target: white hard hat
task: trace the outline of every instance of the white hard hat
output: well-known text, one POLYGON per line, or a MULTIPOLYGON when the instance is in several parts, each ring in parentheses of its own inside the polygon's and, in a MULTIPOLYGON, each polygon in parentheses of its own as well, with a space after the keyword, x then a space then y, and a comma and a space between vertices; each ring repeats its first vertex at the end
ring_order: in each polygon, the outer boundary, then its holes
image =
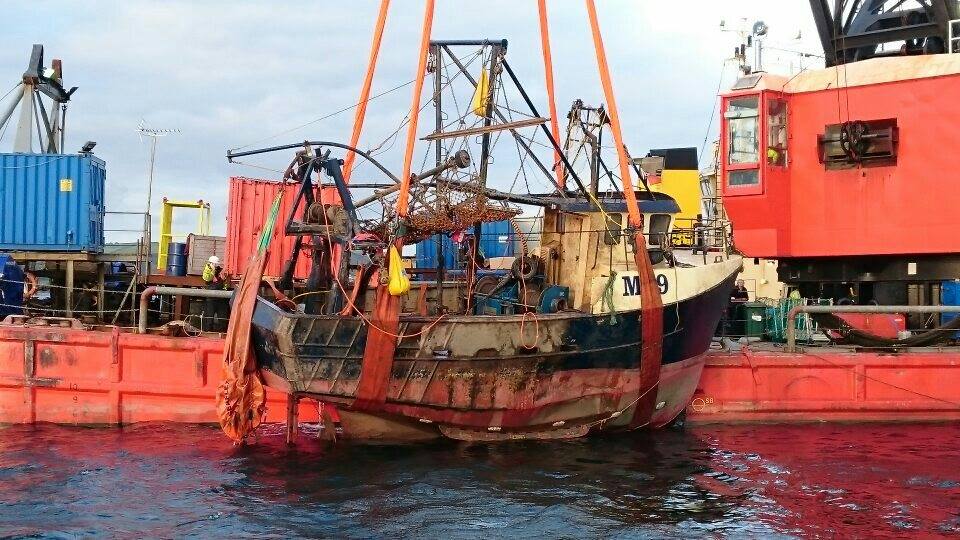
POLYGON ((220 259, 216 255, 212 255, 214 256, 209 257, 208 262, 212 264, 216 265, 220 263, 220 259))

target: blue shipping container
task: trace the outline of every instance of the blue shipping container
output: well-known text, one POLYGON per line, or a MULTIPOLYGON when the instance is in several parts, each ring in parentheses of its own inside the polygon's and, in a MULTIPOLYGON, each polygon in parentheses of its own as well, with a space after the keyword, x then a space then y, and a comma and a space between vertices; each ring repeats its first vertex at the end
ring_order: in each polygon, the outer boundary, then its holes
MULTIPOLYGON (((941 304, 945 306, 960 306, 960 280, 952 280, 950 281, 945 281, 941 283, 941 304)), ((960 311, 957 313, 943 313, 941 316, 941 324, 946 324, 960 316, 960 311)), ((960 338, 960 331, 953 337, 960 338)))
MULTIPOLYGON (((482 223, 480 248, 485 258, 498 257, 509 257, 515 255, 514 241, 515 233, 509 221, 482 223)), ((452 241, 450 237, 444 234, 437 234, 416 244, 416 268, 437 268, 437 249, 442 241, 444 260, 444 268, 449 269, 457 268, 456 259, 458 248, 452 241)), ((472 228, 468 230, 468 234, 472 234, 472 228)))
POLYGON ((0 250, 59 251, 77 251, 102 252, 104 243, 104 212, 105 162, 97 157, 89 154, 72 155, 58 154, 0 154, 0 250))

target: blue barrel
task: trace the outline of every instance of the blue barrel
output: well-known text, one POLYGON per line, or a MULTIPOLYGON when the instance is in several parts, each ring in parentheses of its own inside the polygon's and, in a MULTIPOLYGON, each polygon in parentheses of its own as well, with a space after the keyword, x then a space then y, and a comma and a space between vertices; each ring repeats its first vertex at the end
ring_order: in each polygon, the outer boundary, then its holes
MULTIPOLYGON (((941 287, 941 304, 945 306, 960 306, 960 280, 951 280, 942 282, 941 287)), ((944 313, 941 317, 941 324, 946 324, 960 316, 960 308, 957 313, 944 313)), ((955 336, 955 338, 960 338, 960 331, 955 336)))
POLYGON ((171 276, 186 276, 187 266, 187 243, 171 242, 168 245, 168 253, 167 260, 166 275, 171 276))

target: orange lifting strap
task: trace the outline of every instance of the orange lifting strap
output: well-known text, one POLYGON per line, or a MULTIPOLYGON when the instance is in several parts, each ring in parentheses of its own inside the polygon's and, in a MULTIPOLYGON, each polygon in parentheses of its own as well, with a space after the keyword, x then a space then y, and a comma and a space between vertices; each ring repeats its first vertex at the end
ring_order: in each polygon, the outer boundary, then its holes
POLYGON ((404 159, 403 172, 401 178, 401 186, 396 205, 397 214, 401 217, 406 217, 408 212, 408 202, 413 151, 417 140, 416 136, 420 105, 420 99, 426 72, 426 66, 432 30, 435 0, 427 0, 424 16, 418 66, 414 87, 410 112, 406 145, 404 159))
MULTIPOLYGON (((539 23, 545 74, 545 82, 549 103, 551 129, 554 139, 559 143, 560 139, 554 84, 551 48, 550 43, 546 5, 546 0, 538 0, 539 23)), ((565 173, 559 150, 555 148, 554 153, 555 180, 558 189, 562 191, 566 188, 565 173)))
POLYGON ((634 254, 641 285, 641 329, 640 388, 630 426, 633 429, 646 425, 653 414, 657 398, 657 392, 662 356, 663 325, 662 300, 650 259, 647 253, 647 244, 642 230, 643 220, 635 194, 626 148, 623 142, 621 127, 606 56, 598 21, 594 0, 585 0, 592 32, 600 76, 611 126, 618 152, 622 186, 628 209, 630 225, 635 228, 634 239, 634 254))
POLYGON ((608 116, 615 141, 617 147, 623 192, 627 202, 630 224, 636 228, 642 227, 642 218, 635 195, 629 163, 629 158, 623 141, 617 106, 611 80, 604 46, 600 32, 594 0, 585 0, 598 62, 599 73, 606 103, 608 116))
MULTIPOLYGON (((382 40, 390 0, 381 0, 380 7, 371 48, 367 69, 354 118, 354 123, 349 146, 357 147, 364 122, 372 84, 382 40)), ((355 152, 347 152, 344 162, 343 171, 344 182, 349 183, 356 157, 355 152)))

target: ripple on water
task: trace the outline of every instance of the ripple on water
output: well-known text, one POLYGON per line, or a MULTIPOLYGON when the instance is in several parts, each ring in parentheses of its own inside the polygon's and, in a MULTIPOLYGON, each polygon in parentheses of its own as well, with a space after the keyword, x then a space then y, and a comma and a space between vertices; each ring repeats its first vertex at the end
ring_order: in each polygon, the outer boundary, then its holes
POLYGON ((463 538, 468 537, 664 537, 719 536, 750 537, 922 535, 960 532, 960 469, 943 465, 958 462, 957 427, 946 425, 893 425, 718 426, 551 443, 465 444, 444 441, 419 445, 327 445, 304 436, 296 448, 287 448, 277 427, 262 431, 255 446, 235 448, 212 427, 147 424, 121 429, 85 429, 45 425, 6 427, 0 440, 0 532, 10 535, 83 536, 290 536, 463 538))

